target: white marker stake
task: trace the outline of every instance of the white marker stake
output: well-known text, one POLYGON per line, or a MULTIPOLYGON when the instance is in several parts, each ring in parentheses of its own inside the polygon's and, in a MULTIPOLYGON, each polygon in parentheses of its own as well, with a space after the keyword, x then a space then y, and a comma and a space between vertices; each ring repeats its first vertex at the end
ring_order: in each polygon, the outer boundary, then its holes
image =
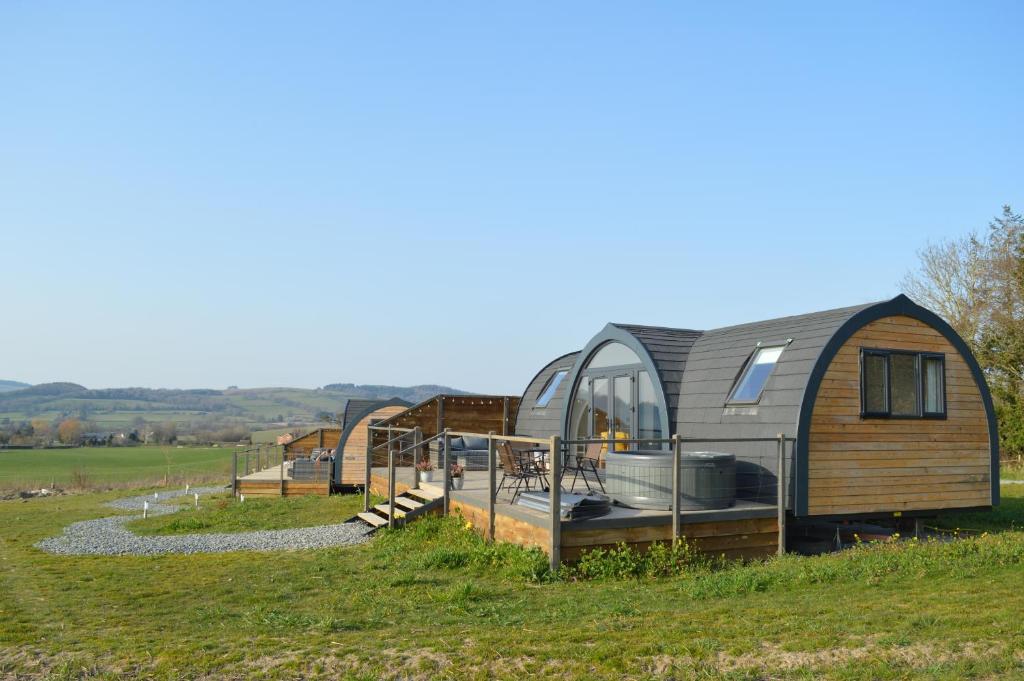
POLYGON ((239 496, 240 500, 240 503, 244 503, 245 499, 244 494, 240 494, 239 496))
POLYGON ((144 520, 148 515, 149 503, 148 501, 144 501, 143 516, 144 520))
POLYGON ((154 496, 153 494, 155 500, 159 498, 158 496, 158 492, 154 492, 154 496))
POLYGON ((189 484, 186 483, 185 488, 185 494, 187 495, 189 492, 190 487, 189 484))
POLYGON ((198 493, 194 493, 195 507, 197 510, 199 507, 199 495, 198 493))

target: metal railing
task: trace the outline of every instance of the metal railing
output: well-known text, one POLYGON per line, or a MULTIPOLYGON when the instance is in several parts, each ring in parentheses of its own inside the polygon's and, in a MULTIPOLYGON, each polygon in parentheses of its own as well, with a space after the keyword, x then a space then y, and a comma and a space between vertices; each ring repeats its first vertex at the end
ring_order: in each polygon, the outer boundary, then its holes
MULTIPOLYGON (((781 433, 773 438, 701 438, 676 435, 669 438, 623 438, 563 440, 559 437, 541 438, 446 430, 424 439, 419 428, 407 429, 370 426, 371 431, 387 432, 387 440, 374 446, 371 434, 367 448, 366 478, 364 509, 368 510, 373 454, 387 449, 388 500, 389 508, 394 508, 397 468, 405 466, 405 454, 418 451, 420 456, 437 455, 443 493, 442 514, 448 515, 450 507, 452 439, 458 437, 482 438, 487 440, 487 525, 485 536, 489 541, 495 538, 498 463, 497 444, 501 442, 533 446, 558 455, 548 455, 545 472, 555 484, 549 485, 550 531, 549 557, 553 570, 560 566, 562 475, 567 462, 591 445, 599 445, 614 452, 618 447, 672 450, 671 508, 673 541, 681 537, 682 458, 685 447, 695 445, 741 445, 749 451, 737 456, 737 463, 751 469, 742 473, 743 482, 736 485, 736 492, 758 500, 767 498, 767 492, 773 491, 778 533, 778 554, 785 553, 786 509, 790 498, 788 470, 793 471, 788 462, 795 447, 795 439, 781 433)), ((414 454, 412 488, 418 487, 414 454)))
POLYGON ((284 451, 283 446, 269 443, 249 447, 243 450, 234 449, 233 453, 232 466, 232 492, 237 495, 238 489, 238 480, 256 472, 272 467, 280 454, 274 450, 284 451))
MULTIPOLYGON (((755 466, 760 470, 770 470, 762 464, 768 459, 774 459, 775 472, 772 476, 775 487, 774 502, 778 527, 778 555, 785 553, 785 511, 787 502, 791 498, 786 470, 786 444, 796 444, 796 438, 786 437, 783 432, 773 437, 686 437, 674 434, 671 438, 624 437, 601 439, 597 438, 564 440, 565 449, 562 453, 563 457, 568 456, 573 446, 600 444, 610 452, 616 451, 616 444, 640 444, 653 449, 658 449, 667 444, 672 451, 672 541, 678 541, 681 536, 682 457, 684 444, 769 444, 774 451, 771 455, 763 456, 747 454, 737 458, 737 462, 755 466)), ((759 498, 765 487, 759 478, 754 484, 736 484, 735 493, 756 493, 759 498)))

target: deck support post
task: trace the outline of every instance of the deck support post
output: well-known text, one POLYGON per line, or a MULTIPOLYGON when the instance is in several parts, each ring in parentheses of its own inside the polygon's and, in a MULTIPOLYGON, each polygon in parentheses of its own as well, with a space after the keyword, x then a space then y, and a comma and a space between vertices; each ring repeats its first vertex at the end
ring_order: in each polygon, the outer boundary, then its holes
POLYGON ((496 456, 496 448, 494 436, 494 431, 490 431, 488 435, 488 515, 488 526, 486 536, 488 540, 493 542, 495 537, 496 469, 495 454, 496 456))
POLYGON ((284 472, 285 468, 286 454, 283 447, 282 448, 280 467, 280 493, 282 497, 285 496, 285 476, 284 472))
POLYGON ((672 485, 672 498, 671 502, 672 518, 672 533, 673 543, 677 542, 680 538, 681 534, 680 529, 680 504, 681 482, 681 454, 682 446, 681 439, 678 433, 672 436, 673 460, 672 485))
POLYGON ((786 491, 785 472, 786 464, 785 460, 786 442, 784 433, 778 433, 777 472, 777 514, 778 536, 777 540, 778 544, 777 551, 778 555, 783 555, 786 551, 786 491))
POLYGON ((388 527, 393 530, 395 526, 395 459, 396 453, 394 447, 389 444, 388 463, 389 474, 388 485, 388 502, 389 506, 388 521, 388 527))
POLYGON ((550 547, 549 554, 551 572, 559 570, 561 562, 560 552, 561 546, 561 519, 560 515, 561 497, 561 477, 562 463, 561 438, 557 436, 552 436, 549 442, 549 467, 550 479, 549 483, 550 521, 550 547))
POLYGON ((443 431, 443 436, 440 441, 443 448, 441 459, 441 464, 443 468, 443 481, 444 485, 443 490, 442 515, 446 517, 449 513, 451 480, 450 473, 450 438, 447 427, 443 431))
POLYGON ((416 426, 413 431, 413 441, 412 445, 413 459, 413 478, 412 489, 420 489, 419 475, 417 467, 422 457, 421 445, 422 439, 422 432, 419 426, 416 426))
POLYGON ((232 489, 233 495, 237 496, 238 490, 238 474, 237 467, 238 461, 237 450, 233 454, 232 479, 232 489))
MULTIPOLYGON (((363 495, 363 512, 370 512, 370 492, 372 469, 373 445, 373 440, 374 430, 368 427, 367 434, 367 441, 365 461, 365 475, 363 495)), ((336 458, 339 453, 336 452, 336 458)))

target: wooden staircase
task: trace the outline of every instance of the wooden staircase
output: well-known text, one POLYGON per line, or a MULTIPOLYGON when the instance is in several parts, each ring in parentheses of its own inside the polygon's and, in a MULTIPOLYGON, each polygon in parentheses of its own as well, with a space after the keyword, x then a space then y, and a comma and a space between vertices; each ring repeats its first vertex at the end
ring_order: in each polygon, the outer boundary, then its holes
MULTIPOLYGON (((441 492, 424 489, 409 489, 395 497, 395 527, 400 526, 405 523, 427 514, 440 507, 443 501, 441 492)), ((370 512, 360 512, 352 521, 359 520, 371 526, 371 531, 387 526, 391 517, 391 508, 388 503, 382 503, 373 507, 370 512)))

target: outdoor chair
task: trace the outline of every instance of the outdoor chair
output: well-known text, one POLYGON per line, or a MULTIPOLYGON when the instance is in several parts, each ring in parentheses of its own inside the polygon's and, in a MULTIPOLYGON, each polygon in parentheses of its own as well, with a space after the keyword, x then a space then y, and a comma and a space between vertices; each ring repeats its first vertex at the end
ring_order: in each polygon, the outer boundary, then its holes
POLYGON ((601 443, 588 443, 584 455, 575 455, 575 463, 569 466, 574 470, 573 478, 569 491, 574 491, 577 480, 581 477, 588 490, 594 490, 587 475, 592 475, 594 480, 604 494, 605 489, 599 473, 599 468, 603 468, 603 460, 605 449, 601 443))
POLYGON ((536 481, 543 486, 543 473, 532 460, 527 460, 522 457, 517 457, 508 442, 500 442, 496 446, 503 475, 495 493, 500 492, 503 488, 512 491, 512 503, 514 503, 525 486, 525 491, 531 491, 531 482, 536 481))

